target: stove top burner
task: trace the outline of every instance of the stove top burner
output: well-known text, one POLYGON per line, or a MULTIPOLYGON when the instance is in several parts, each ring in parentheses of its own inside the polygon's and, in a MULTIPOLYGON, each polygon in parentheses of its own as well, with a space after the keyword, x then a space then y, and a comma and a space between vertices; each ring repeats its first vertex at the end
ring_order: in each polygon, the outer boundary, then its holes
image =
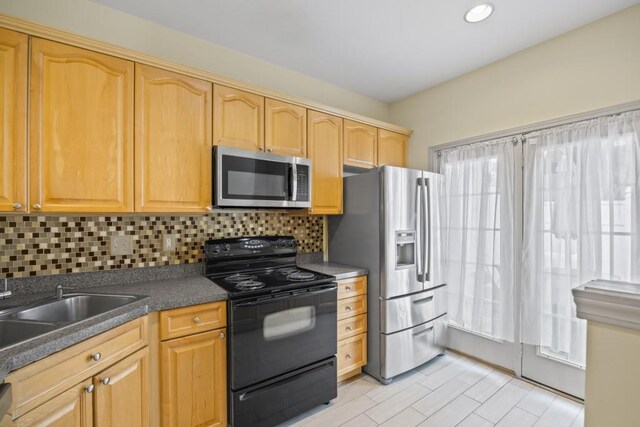
POLYGON ((251 275, 239 273, 226 277, 224 280, 230 283, 234 283, 234 284, 246 281, 252 281, 256 279, 257 278, 255 275, 251 275))
POLYGON ((298 268, 296 267, 289 267, 285 268, 277 269, 278 273, 282 274, 286 276, 289 275, 298 271, 298 268))
POLYGON ((287 275, 287 279, 295 281, 306 281, 311 280, 315 278, 315 274, 308 272, 301 271, 297 271, 287 275))
POLYGON ((265 283, 254 280, 245 280, 238 282, 235 286, 236 288, 242 290, 254 290, 262 288, 265 286, 265 283))

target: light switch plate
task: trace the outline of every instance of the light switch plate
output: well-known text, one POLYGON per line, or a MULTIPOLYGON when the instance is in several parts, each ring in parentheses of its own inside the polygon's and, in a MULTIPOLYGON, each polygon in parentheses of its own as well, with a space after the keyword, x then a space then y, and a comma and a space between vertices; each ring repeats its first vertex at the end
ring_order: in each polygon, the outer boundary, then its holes
POLYGON ((132 236, 128 235, 112 235, 111 238, 111 255, 131 255, 133 252, 132 236))
POLYGON ((162 238, 162 251, 165 252, 172 252, 176 250, 177 236, 175 235, 164 235, 162 238))

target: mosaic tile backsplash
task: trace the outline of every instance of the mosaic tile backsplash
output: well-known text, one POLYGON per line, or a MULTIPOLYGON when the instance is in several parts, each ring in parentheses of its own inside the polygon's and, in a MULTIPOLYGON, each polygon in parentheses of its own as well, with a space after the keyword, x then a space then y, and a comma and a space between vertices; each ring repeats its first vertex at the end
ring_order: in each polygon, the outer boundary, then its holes
POLYGON ((224 211, 205 216, 178 215, 174 216, 55 216, 0 216, 0 278, 10 278, 84 272, 123 268, 147 267, 202 262, 203 242, 208 239, 258 235, 292 235, 298 240, 299 252, 318 252, 322 250, 323 228, 322 217, 291 215, 285 212, 261 211, 224 211), (110 254, 112 235, 132 235, 133 251, 131 255, 114 256, 110 254), (177 237, 176 250, 169 252, 162 252, 162 235, 173 235, 177 237))

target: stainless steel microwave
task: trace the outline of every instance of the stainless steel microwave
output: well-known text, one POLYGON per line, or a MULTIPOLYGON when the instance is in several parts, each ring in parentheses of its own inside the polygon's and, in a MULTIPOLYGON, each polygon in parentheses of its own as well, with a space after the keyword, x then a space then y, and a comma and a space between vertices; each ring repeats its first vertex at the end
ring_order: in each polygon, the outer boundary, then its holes
POLYGON ((213 165, 214 169, 213 198, 215 207, 306 208, 311 207, 311 161, 305 158, 291 157, 261 152, 257 152, 222 146, 215 146, 213 152, 213 165))

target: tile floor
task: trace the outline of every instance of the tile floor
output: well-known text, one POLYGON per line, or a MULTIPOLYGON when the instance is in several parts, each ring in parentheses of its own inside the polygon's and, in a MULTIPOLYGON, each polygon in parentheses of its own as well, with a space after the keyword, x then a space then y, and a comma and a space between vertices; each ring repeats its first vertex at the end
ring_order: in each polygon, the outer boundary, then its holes
POLYGON ((502 427, 537 426, 582 427, 584 415, 583 405, 495 370, 488 366, 452 353, 448 353, 421 367, 396 379, 389 385, 383 386, 371 377, 363 376, 339 387, 338 396, 329 406, 322 405, 288 422, 285 426, 352 426, 356 427, 381 426, 436 426, 440 427, 453 426, 474 427, 497 426, 502 427))

